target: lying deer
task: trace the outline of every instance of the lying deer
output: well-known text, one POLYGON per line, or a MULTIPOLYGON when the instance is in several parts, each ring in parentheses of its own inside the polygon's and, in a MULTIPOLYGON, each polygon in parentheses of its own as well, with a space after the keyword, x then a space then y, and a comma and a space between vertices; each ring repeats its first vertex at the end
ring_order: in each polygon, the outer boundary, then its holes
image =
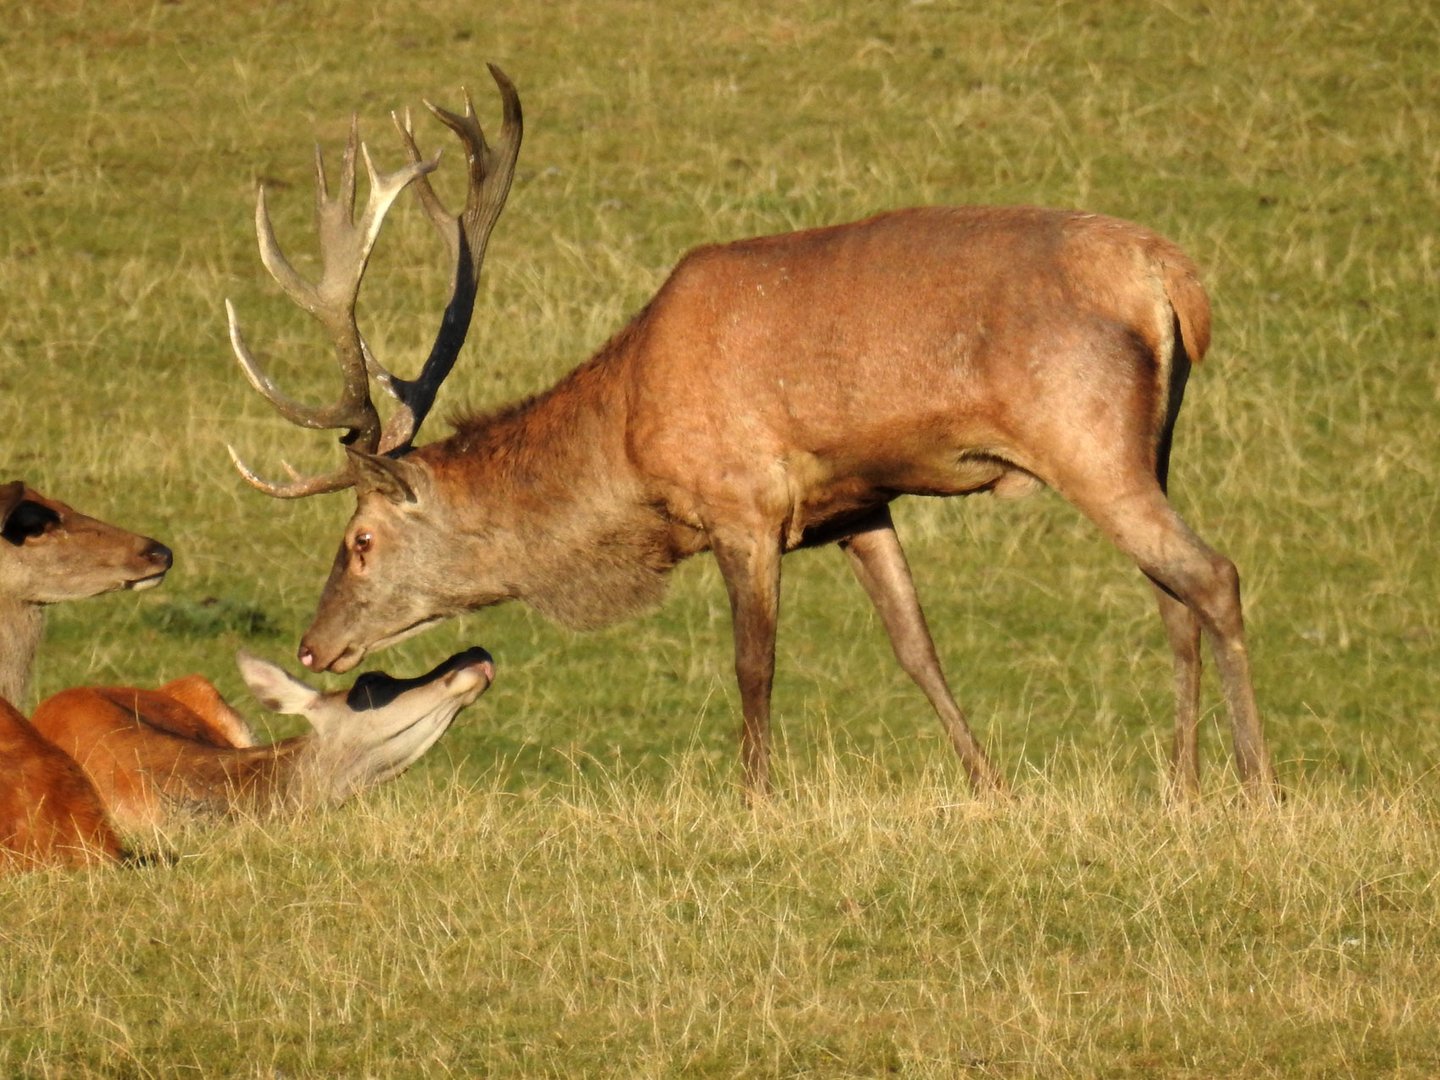
POLYGON ((90 778, 116 823, 125 830, 168 827, 189 813, 280 813, 312 802, 337 803, 402 773, 437 741, 460 711, 486 691, 495 674, 491 657, 479 647, 457 654, 423 676, 402 680, 376 671, 360 676, 350 689, 324 693, 308 687, 275 665, 243 652, 236 657, 242 677, 253 694, 272 712, 304 717, 312 732, 260 746, 250 726, 203 677, 190 676, 155 690, 87 687, 65 690, 43 701, 32 716, 35 729, 72 757, 90 778))
POLYGON ((284 396, 248 351, 228 303, 231 340, 244 373, 287 419, 306 427, 344 429, 349 462, 335 473, 272 484, 234 458, 248 481, 273 496, 296 497, 354 486, 358 500, 298 656, 308 668, 346 672, 365 655, 454 615, 515 597, 569 626, 597 626, 659 602, 667 572, 689 555, 713 551, 729 591, 743 716, 742 754, 749 791, 765 792, 782 555, 801 547, 837 543, 880 614, 900 663, 928 696, 976 788, 1002 787, 944 679, 888 505, 900 495, 1020 494, 1046 485, 1061 493, 1134 560, 1153 586, 1175 661, 1175 788, 1195 789, 1201 632, 1213 648, 1232 724, 1238 772, 1252 791, 1268 796, 1274 780, 1253 692, 1236 568, 1183 523, 1165 497, 1173 432, 1189 372, 1209 348, 1211 311, 1193 263, 1176 245, 1142 226, 1096 214, 1017 207, 918 208, 886 213, 860 222, 699 248, 684 257, 649 304, 589 360, 544 393, 494 413, 463 418, 452 436, 416 449, 412 441, 464 339, 485 247, 509 188, 521 140, 521 108, 511 82, 491 66, 505 109, 497 147, 487 145, 467 96, 465 116, 430 108, 462 141, 469 165, 467 208, 453 220, 438 203, 408 121, 397 124, 410 164, 381 176, 362 147, 371 193, 359 221, 354 221, 356 137, 353 127, 336 198, 317 159, 318 216, 323 266, 318 284, 302 280, 276 244, 262 188, 255 213, 262 261, 286 293, 326 327, 345 381, 339 401, 312 409, 284 396), (355 321, 355 299, 386 209, 411 183, 457 257, 453 296, 419 378, 400 381, 375 361, 355 321), (383 425, 367 384, 371 377, 400 404, 383 425))
POLYGON ((8 702, 0 698, 0 872, 46 866, 76 866, 120 860, 126 853, 109 819, 103 801, 90 780, 70 756, 40 735, 25 717, 8 702))
POLYGON ((44 606, 61 601, 81 599, 124 588, 143 589, 159 584, 172 564, 171 551, 160 543, 88 517, 15 481, 0 486, 0 869, 49 865, 75 865, 119 859, 124 851, 97 792, 82 770, 66 754, 42 737, 11 702, 24 702, 33 661, 43 630, 44 606))

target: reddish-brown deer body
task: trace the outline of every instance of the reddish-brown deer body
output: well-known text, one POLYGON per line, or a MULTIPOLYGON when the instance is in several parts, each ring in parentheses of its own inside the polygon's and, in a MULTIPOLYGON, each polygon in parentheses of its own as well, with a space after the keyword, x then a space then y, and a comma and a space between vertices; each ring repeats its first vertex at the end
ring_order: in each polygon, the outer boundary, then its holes
POLYGON ((744 715, 744 761, 751 790, 767 787, 769 709, 782 553, 813 542, 838 541, 883 618, 899 660, 932 701, 976 785, 1000 786, 946 686, 887 507, 902 494, 1018 493, 1046 483, 1088 515, 1153 580, 1176 660, 1176 783, 1194 788, 1200 632, 1210 635, 1229 705, 1241 775, 1254 790, 1269 792, 1273 779, 1251 687, 1234 566, 1200 542, 1167 504, 1165 486, 1173 426, 1189 370, 1208 348, 1210 312, 1191 261, 1169 241, 1139 226, 1099 215, 1018 207, 909 209, 846 225, 698 249, 684 259, 648 306, 594 358, 548 392, 498 414, 463 422, 454 436, 417 450, 351 454, 358 504, 300 654, 309 667, 344 671, 367 653, 447 616, 513 597, 573 625, 594 625, 638 609, 661 594, 664 573, 690 553, 713 550, 730 591, 744 715))
POLYGON ((1110 218, 1018 208, 906 210, 855 224, 704 249, 684 260, 632 332, 633 345, 621 353, 626 385, 625 445, 635 468, 672 517, 710 534, 731 521, 777 533, 788 550, 812 533, 864 516, 900 494, 961 495, 1037 476, 1065 490, 1065 467, 1074 456, 1108 460, 1128 454, 1136 471, 1153 480, 1155 447, 1167 418, 1171 348, 1177 316, 1198 328, 1190 349, 1197 360, 1208 338, 1208 307, 1183 253, 1150 232, 1110 218), (1116 431, 1135 429, 1134 446, 1116 447, 1116 431), (1177 311, 1170 294, 1179 292, 1187 307, 1177 311))
POLYGON ((293 809, 307 802, 336 803, 401 773, 432 746, 462 709, 485 691, 493 677, 493 661, 478 647, 454 656, 428 674, 407 681, 376 672, 363 674, 350 690, 320 693, 289 677, 282 669, 243 653, 238 659, 246 683, 269 710, 303 716, 313 727, 312 732, 259 746, 247 722, 226 703, 209 681, 194 675, 154 690, 125 687, 81 687, 59 692, 38 705, 33 718, 35 730, 73 757, 93 784, 116 823, 123 829, 166 827, 188 813, 271 813, 293 809))
POLYGON ((0 698, 0 871, 51 866, 78 866, 119 860, 123 854, 121 843, 109 821, 103 801, 84 772, 68 755, 41 736, 24 716, 0 698))

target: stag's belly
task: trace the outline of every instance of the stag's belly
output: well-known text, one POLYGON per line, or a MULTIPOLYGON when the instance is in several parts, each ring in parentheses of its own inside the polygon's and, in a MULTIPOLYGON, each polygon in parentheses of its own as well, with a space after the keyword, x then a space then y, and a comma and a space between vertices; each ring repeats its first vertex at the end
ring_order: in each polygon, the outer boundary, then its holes
POLYGON ((954 496, 988 492, 1009 496, 1025 494, 1039 484, 1033 476, 1000 457, 982 452, 923 454, 895 463, 866 462, 863 466, 843 467, 841 462, 805 455, 786 462, 787 477, 792 486, 792 513, 785 530, 787 549, 822 542, 842 536, 848 526, 902 495, 954 496))

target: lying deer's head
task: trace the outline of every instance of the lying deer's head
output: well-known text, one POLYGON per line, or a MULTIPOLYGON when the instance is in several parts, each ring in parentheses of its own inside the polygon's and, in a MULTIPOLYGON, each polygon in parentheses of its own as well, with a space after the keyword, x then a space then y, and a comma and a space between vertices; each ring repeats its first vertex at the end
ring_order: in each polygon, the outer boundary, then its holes
POLYGON ((236 657, 242 677, 256 698, 270 711, 304 718, 314 731, 294 760, 305 774, 298 778, 305 793, 337 803, 361 790, 398 776, 436 743, 462 708, 474 702, 492 683, 495 669, 492 658, 483 648, 473 647, 453 656, 422 676, 403 680, 378 671, 362 674, 348 690, 324 692, 311 688, 276 665, 242 651, 236 657))

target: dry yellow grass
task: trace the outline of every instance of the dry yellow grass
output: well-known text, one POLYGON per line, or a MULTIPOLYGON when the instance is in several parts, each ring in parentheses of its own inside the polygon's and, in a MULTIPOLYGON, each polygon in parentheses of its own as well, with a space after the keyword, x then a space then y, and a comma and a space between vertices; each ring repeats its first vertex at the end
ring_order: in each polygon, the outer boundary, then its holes
POLYGON ((1440 1002, 1430 974, 1437 938, 1437 805, 1418 785, 1369 793, 1313 789, 1264 814, 1221 799, 1194 811, 1165 813, 1108 770, 1024 785, 1014 803, 976 804, 942 767, 897 784, 855 762, 826 758, 773 807, 747 812, 710 766, 678 760, 662 785, 580 762, 566 779, 519 794, 453 781, 402 786, 340 812, 289 824, 247 823, 170 838, 188 853, 174 865, 127 874, 35 876, 6 886, 12 917, 0 934, 0 1058, 11 1072, 149 1075, 434 1075, 1219 1076, 1431 1075, 1440 1064, 1433 1038, 1440 1002))

